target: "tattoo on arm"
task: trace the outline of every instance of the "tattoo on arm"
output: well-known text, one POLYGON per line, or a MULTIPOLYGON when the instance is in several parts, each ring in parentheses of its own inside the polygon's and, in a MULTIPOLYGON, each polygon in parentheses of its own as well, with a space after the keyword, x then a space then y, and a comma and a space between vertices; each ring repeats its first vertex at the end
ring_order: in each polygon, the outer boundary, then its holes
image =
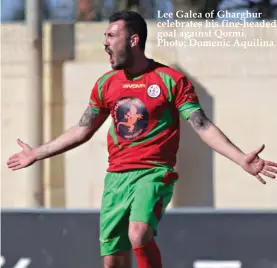
POLYGON ((93 111, 91 107, 88 107, 85 111, 80 120, 76 131, 76 125, 58 137, 49 142, 44 144, 36 149, 37 159, 39 160, 59 154, 69 150, 76 147, 84 142, 89 138, 91 133, 103 122, 106 117, 102 117, 93 111), (81 132, 77 131, 79 127, 83 127, 81 132))
POLYGON ((93 122, 97 115, 97 113, 93 112, 92 108, 91 107, 87 107, 87 108, 81 118, 79 122, 79 126, 86 127, 91 126, 92 122, 93 122))
POLYGON ((201 130, 207 130, 212 124, 212 123, 206 116, 203 110, 201 109, 192 113, 188 120, 196 131, 201 130))

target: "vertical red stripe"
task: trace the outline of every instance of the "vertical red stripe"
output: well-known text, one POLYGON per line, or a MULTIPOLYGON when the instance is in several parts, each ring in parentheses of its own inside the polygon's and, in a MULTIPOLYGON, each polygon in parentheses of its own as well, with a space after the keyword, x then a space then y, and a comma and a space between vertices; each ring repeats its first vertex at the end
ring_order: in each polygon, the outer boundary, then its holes
POLYGON ((178 179, 178 173, 176 172, 167 172, 162 180, 162 183, 163 181, 164 185, 167 185, 174 181, 176 179, 178 179))
MULTIPOLYGON (((162 216, 163 204, 163 197, 161 197, 157 202, 155 205, 154 209, 154 213, 157 219, 160 220, 162 216)), ((178 173, 176 172, 167 172, 162 180, 165 186, 171 183, 176 179, 178 179, 178 173)))
POLYGON ((158 220, 158 221, 160 220, 162 215, 163 201, 163 197, 161 197, 157 202, 154 208, 154 213, 156 217, 158 220))

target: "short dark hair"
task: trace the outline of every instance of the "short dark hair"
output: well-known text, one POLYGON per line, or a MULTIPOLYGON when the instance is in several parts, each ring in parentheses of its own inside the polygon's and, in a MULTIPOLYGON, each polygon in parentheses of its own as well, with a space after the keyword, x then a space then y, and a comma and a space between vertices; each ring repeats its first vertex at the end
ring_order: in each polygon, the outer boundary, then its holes
POLYGON ((109 23, 115 22, 119 20, 121 20, 125 21, 127 29, 130 35, 137 34, 138 34, 139 38, 139 46, 144 52, 147 36, 147 26, 146 22, 142 16, 138 13, 133 11, 118 11, 114 13, 109 17, 109 23))

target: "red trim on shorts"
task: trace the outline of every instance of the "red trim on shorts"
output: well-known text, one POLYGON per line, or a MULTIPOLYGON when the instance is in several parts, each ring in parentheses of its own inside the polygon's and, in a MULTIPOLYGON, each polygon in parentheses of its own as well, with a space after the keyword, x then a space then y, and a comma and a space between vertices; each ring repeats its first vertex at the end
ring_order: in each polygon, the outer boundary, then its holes
MULTIPOLYGON (((162 180, 165 186, 170 184, 171 183, 175 180, 178 179, 178 173, 176 172, 170 172, 170 171, 166 173, 162 180)), ((157 202, 155 205, 154 209, 154 213, 159 222, 162 216, 163 204, 163 197, 161 197, 157 202)))
POLYGON ((163 201, 163 197, 161 197, 157 202, 155 205, 154 209, 154 213, 156 217, 158 220, 159 222, 160 220, 162 215, 163 201))
POLYGON ((178 173, 176 172, 167 172, 162 180, 162 183, 163 181, 164 185, 167 185, 171 183, 176 179, 178 179, 178 173))

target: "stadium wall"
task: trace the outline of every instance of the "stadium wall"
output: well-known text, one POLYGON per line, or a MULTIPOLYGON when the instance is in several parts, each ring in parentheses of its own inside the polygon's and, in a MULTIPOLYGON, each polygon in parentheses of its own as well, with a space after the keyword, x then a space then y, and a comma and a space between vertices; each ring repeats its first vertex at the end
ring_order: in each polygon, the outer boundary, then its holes
MULTIPOLYGON (((266 148, 262 156, 276 161, 277 152, 276 147, 277 119, 276 115, 277 83, 276 63, 277 59, 277 28, 245 28, 246 40, 257 38, 275 41, 275 46, 266 48, 256 47, 245 49, 238 47, 171 47, 157 46, 157 32, 162 30, 156 27, 155 23, 149 23, 149 36, 146 51, 147 56, 172 66, 184 72, 194 83, 202 104, 208 115, 232 140, 246 152, 252 151, 265 142, 266 148)), ((78 121, 87 104, 91 88, 99 75, 108 70, 107 57, 103 50, 103 33, 106 27, 106 23, 81 23, 74 25, 45 24, 44 32, 44 140, 48 141, 78 121)), ((265 187, 228 160, 213 152, 203 144, 186 123, 182 122, 182 138, 176 167, 180 174, 180 179, 170 206, 204 206, 220 208, 277 208, 277 182, 269 180, 265 187)), ((37 193, 33 182, 28 179, 28 169, 17 172, 10 172, 5 165, 6 159, 20 148, 15 144, 18 137, 32 145, 24 122, 32 119, 32 115, 26 113, 27 98, 26 93, 26 63, 28 53, 26 49, 26 26, 19 24, 2 24, 1 29, 2 48, 1 99, 2 117, 1 176, 2 192, 1 197, 2 207, 32 207, 37 193)), ((99 207, 103 185, 103 179, 107 165, 106 134, 109 124, 109 119, 91 141, 69 153, 44 161, 44 187, 43 192, 46 207, 99 207)), ((185 31, 194 32, 198 29, 186 27, 185 31)))

